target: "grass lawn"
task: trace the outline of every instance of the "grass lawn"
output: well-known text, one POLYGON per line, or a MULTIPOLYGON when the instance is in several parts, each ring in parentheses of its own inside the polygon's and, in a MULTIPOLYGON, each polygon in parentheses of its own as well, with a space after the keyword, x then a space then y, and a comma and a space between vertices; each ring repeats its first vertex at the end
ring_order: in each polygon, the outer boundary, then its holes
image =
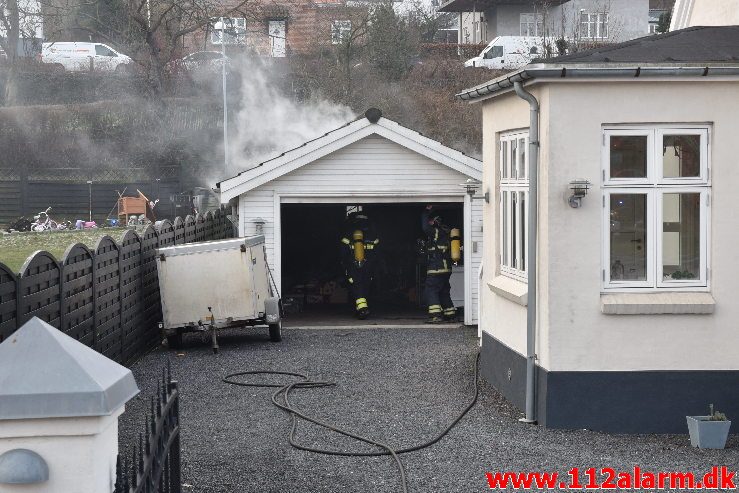
POLYGON ((99 238, 108 234, 118 241, 128 228, 103 228, 98 229, 77 231, 78 230, 45 232, 26 232, 0 235, 0 263, 4 264, 17 273, 29 255, 38 250, 45 250, 51 253, 57 260, 61 260, 66 248, 75 243, 83 243, 93 250, 99 238))

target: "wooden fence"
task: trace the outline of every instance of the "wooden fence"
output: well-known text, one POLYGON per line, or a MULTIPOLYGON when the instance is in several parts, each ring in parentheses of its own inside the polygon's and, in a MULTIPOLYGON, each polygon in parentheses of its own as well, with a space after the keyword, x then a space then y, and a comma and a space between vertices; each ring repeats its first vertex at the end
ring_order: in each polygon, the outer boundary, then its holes
POLYGON ((35 316, 58 328, 68 335, 116 361, 127 365, 160 342, 158 324, 161 320, 158 279, 156 267, 156 249, 171 245, 233 237, 234 229, 224 210, 218 210, 213 213, 161 221, 156 226, 147 226, 140 234, 133 230, 127 231, 119 243, 107 235, 99 239, 93 250, 80 243, 69 245, 60 262, 47 252, 39 251, 30 256, 17 274, 0 262, 0 343, 31 318, 35 316))

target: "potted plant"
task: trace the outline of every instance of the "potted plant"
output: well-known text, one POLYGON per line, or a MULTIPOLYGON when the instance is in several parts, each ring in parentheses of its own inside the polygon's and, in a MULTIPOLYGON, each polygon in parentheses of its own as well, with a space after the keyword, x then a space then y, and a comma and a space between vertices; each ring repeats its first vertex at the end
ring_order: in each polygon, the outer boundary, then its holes
POLYGON ((726 443, 731 424, 724 414, 719 412, 714 412, 714 407, 711 403, 709 407, 710 414, 706 416, 686 416, 690 437, 691 445, 703 449, 723 449, 726 443))

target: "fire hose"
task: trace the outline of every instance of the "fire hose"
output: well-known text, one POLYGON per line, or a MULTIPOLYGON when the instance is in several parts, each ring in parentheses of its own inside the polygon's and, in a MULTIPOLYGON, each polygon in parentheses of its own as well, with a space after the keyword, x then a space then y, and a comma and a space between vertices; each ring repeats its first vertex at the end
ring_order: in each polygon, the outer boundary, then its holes
POLYGON ((295 389, 306 389, 336 386, 334 382, 310 380, 308 376, 300 373, 283 371, 261 370, 256 370, 233 373, 228 375, 222 379, 224 383, 246 387, 269 388, 278 388, 271 396, 272 404, 291 415, 291 428, 288 439, 291 446, 299 450, 311 452, 318 454, 351 457, 372 457, 388 455, 392 456, 399 470, 402 493, 408 493, 408 485, 404 467, 399 455, 416 451, 432 446, 449 433, 477 402, 479 391, 478 384, 479 362, 480 355, 479 351, 475 358, 474 373, 474 395, 468 404, 451 423, 433 438, 423 443, 402 448, 396 449, 385 443, 359 435, 312 417, 296 409, 289 401, 290 392, 295 389), (369 452, 355 452, 332 450, 310 447, 297 443, 295 436, 298 418, 320 426, 329 430, 365 443, 379 447, 383 451, 369 452), (244 382, 233 379, 245 375, 275 375, 296 377, 303 380, 287 384, 256 382, 244 382))

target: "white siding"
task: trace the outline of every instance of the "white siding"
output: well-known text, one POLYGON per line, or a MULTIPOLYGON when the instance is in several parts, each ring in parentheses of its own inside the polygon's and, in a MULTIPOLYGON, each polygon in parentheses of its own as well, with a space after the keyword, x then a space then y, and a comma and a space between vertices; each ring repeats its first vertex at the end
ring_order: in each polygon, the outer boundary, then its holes
MULTIPOLYGON (((330 194, 333 202, 356 202, 356 197, 368 194, 382 194, 400 201, 424 202, 434 197, 444 197, 448 200, 463 202, 464 190, 460 186, 468 177, 452 169, 382 137, 375 135, 365 138, 239 196, 239 232, 245 235, 255 234, 256 228, 252 221, 257 217, 266 220, 264 231, 268 257, 274 270, 275 280, 280 283, 279 265, 274 265, 275 255, 275 222, 280 213, 275 210, 278 198, 330 194)), ((472 253, 473 245, 465 245, 466 258, 471 262, 471 275, 475 280, 482 255, 482 200, 474 200, 472 204, 472 241, 478 241, 477 253, 472 253)), ((466 307, 466 312, 472 314, 471 323, 477 323, 477 282, 470 282, 468 288, 472 290, 472 307, 466 307)))
POLYGON ((480 266, 482 262, 483 248, 483 224, 482 199, 477 199, 472 201, 471 210, 471 244, 465 246, 465 258, 471 262, 471 268, 470 272, 471 278, 468 288, 471 292, 471 299, 473 300, 472 315, 474 323, 478 323, 478 312, 477 308, 479 301, 479 283, 478 274, 480 266))

